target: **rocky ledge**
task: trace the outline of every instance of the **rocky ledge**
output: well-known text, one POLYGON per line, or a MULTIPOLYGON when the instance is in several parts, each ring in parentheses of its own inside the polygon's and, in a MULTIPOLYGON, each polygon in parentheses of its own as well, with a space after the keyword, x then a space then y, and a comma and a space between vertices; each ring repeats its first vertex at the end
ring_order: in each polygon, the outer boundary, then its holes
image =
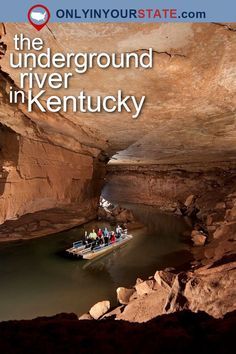
POLYGON ((236 279, 236 254, 235 250, 236 212, 236 193, 226 194, 224 202, 210 203, 202 209, 197 196, 190 195, 184 203, 180 203, 175 213, 191 217, 193 226, 191 236, 194 246, 192 250, 195 260, 188 271, 177 272, 173 269, 159 270, 147 280, 137 279, 136 284, 130 288, 118 287, 117 292, 117 298, 120 305, 110 310, 107 302, 99 302, 96 306, 96 316, 93 315, 93 310, 86 314, 81 316, 80 319, 98 319, 111 318, 133 322, 145 322, 164 314, 182 311, 187 309, 194 312, 203 311, 216 318, 221 318, 227 313, 234 311, 236 307, 236 291, 235 287, 236 279))
POLYGON ((187 309, 194 312, 203 311, 216 318, 221 318, 227 313, 235 310, 235 304, 236 292, 235 288, 236 276, 236 261, 216 266, 202 267, 192 271, 176 273, 168 271, 158 271, 147 280, 137 279, 136 283, 133 287, 128 289, 123 287, 117 288, 117 297, 120 304, 121 305, 109 311, 109 301, 102 301, 93 306, 88 313, 81 316, 80 320, 89 319, 98 319, 113 318, 117 320, 125 320, 131 322, 146 322, 158 316, 165 314, 182 311, 187 309))

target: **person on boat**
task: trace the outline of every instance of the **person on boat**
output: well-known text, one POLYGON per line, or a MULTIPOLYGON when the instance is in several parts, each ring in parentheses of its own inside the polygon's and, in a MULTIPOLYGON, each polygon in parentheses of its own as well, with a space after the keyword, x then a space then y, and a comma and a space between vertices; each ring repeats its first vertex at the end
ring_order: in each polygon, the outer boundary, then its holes
POLYGON ((98 237, 101 238, 102 238, 103 234, 102 229, 99 228, 97 234, 98 237))
POLYGON ((110 235, 109 234, 108 228, 106 226, 103 231, 103 235, 106 236, 110 235))
POLYGON ((92 230, 94 231, 90 232, 89 237, 90 240, 95 241, 97 239, 97 235, 94 229, 92 230))
POLYGON ((117 238, 120 238, 122 234, 122 229, 119 224, 118 226, 117 224, 116 230, 116 234, 117 238))
POLYGON ((103 234, 105 245, 108 245, 109 239, 109 232, 106 226, 104 230, 103 229, 103 234))
POLYGON ((114 231, 112 231, 110 238, 110 242, 113 243, 117 242, 116 241, 116 236, 114 231))
POLYGON ((104 240, 103 233, 102 229, 99 228, 97 232, 97 241, 98 245, 100 245, 104 243, 104 240))
POLYGON ((93 229, 92 233, 91 231, 88 237, 88 241, 90 246, 91 246, 91 248, 92 250, 95 246, 96 248, 97 240, 97 234, 94 229, 93 229))

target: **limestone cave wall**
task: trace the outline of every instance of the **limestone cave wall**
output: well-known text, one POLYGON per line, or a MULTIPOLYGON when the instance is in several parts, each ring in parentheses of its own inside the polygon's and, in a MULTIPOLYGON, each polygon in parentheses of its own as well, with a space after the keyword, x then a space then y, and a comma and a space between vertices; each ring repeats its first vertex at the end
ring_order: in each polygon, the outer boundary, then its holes
POLYGON ((75 207, 77 205, 78 213, 87 206, 89 214, 90 212, 93 216, 96 211, 102 180, 102 176, 97 176, 96 181, 97 188, 94 188, 95 183, 94 179, 95 169, 98 168, 93 157, 70 151, 64 148, 47 143, 36 141, 20 136, 6 127, 2 126, 0 132, 1 149, 0 158, 1 177, 0 180, 1 190, 0 197, 0 224, 6 220, 13 219, 25 214, 52 208, 62 208, 70 205, 75 207))

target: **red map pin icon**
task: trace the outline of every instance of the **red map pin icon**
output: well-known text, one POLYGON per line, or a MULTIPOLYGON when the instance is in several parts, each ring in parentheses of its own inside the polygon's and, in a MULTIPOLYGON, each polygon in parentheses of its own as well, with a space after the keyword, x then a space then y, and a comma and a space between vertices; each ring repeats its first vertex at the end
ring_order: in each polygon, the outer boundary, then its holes
POLYGON ((50 18, 50 12, 46 6, 39 4, 38 4, 31 7, 28 12, 28 19, 31 24, 36 30, 40 31, 48 22, 50 18))

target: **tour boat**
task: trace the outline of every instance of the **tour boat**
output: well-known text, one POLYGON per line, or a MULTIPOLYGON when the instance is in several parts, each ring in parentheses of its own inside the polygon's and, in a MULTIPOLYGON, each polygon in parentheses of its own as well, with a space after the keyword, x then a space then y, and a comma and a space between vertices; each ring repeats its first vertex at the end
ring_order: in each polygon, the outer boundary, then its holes
POLYGON ((79 259, 90 260, 97 258, 110 253, 114 250, 121 247, 130 241, 133 237, 131 234, 122 234, 120 238, 117 238, 115 242, 107 244, 98 245, 92 249, 92 245, 85 245, 84 246, 83 241, 78 241, 74 243, 73 243, 72 247, 66 250, 67 254, 79 258, 79 259))

